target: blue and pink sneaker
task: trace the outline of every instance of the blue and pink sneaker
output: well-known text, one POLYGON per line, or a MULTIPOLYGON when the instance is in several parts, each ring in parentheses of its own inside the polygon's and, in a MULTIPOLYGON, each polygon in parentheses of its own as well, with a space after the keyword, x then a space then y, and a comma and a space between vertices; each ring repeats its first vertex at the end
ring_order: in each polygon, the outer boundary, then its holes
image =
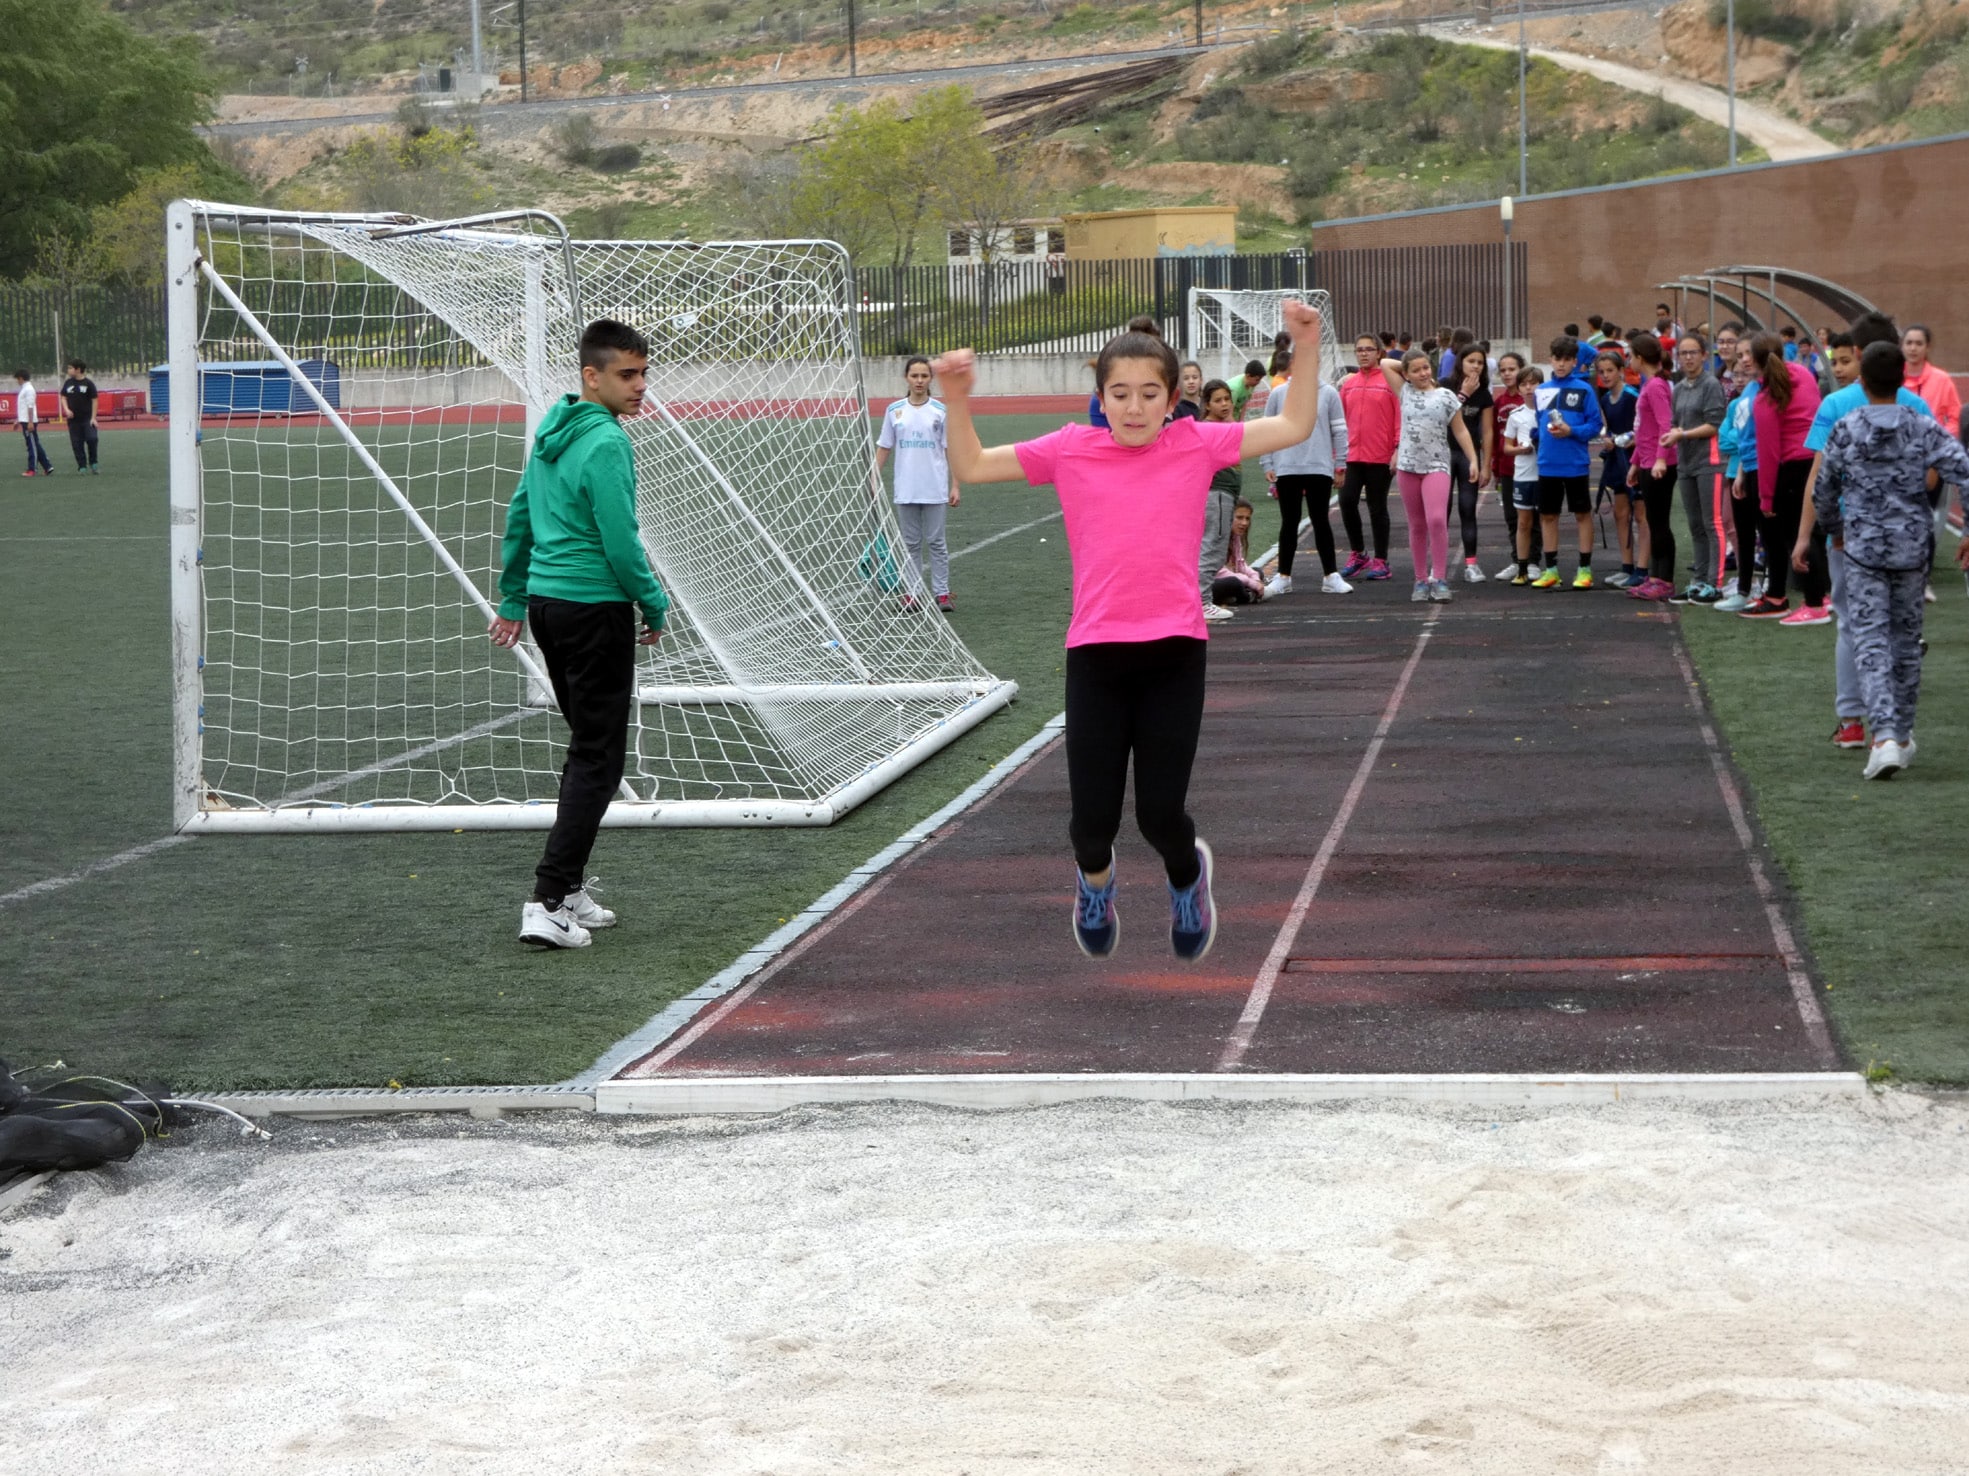
POLYGON ((1118 941, 1118 917, 1115 906, 1116 877, 1111 856, 1108 882, 1100 888, 1092 887, 1084 873, 1077 871, 1077 893, 1074 914, 1074 935, 1079 948, 1089 957, 1104 958, 1112 954, 1118 941))
POLYGON ((1170 937, 1173 950, 1178 958, 1188 962, 1197 962, 1207 955, 1218 931, 1213 892, 1214 855, 1207 843, 1198 838, 1196 850, 1200 870, 1197 880, 1186 889, 1169 885, 1172 913, 1170 937))

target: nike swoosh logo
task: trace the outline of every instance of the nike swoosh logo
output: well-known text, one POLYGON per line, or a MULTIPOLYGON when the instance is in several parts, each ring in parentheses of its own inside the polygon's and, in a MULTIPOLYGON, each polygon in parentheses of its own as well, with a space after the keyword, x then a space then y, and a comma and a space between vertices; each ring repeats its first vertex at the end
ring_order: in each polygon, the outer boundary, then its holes
POLYGON ((551 917, 550 916, 547 920, 562 931, 569 932, 569 925, 551 917))

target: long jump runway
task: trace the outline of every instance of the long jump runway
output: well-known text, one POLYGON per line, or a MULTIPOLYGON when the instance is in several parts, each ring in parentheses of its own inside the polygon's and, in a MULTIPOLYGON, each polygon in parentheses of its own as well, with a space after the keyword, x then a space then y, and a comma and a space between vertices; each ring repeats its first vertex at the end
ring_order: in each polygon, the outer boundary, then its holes
POLYGON ((604 1090, 717 1079, 1155 1074, 1160 1077, 1830 1073, 1854 1082, 1826 1028, 1809 968, 1794 943, 1781 884, 1755 838, 1668 612, 1612 594, 1463 588, 1449 607, 1415 606, 1395 580, 1339 598, 1300 592, 1213 629, 1207 707, 1190 808, 1218 857, 1219 942, 1200 966, 1182 966, 1168 952, 1166 889, 1155 857, 1127 826, 1119 843, 1121 946, 1106 962, 1082 958, 1071 939, 1066 767, 1057 741, 744 985, 622 1071, 604 1090))

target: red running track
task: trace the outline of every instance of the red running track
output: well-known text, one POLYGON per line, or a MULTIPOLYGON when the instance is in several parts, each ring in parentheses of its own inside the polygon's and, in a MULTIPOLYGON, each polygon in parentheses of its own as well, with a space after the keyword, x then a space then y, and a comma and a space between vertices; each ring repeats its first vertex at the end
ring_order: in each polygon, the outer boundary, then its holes
POLYGON ((1434 614, 1394 580, 1338 598, 1301 593, 1243 613, 1213 632, 1209 696, 1191 807, 1219 859, 1220 941, 1201 966, 1182 966, 1168 953, 1166 891, 1153 854, 1128 830, 1119 843, 1121 946, 1110 961, 1085 960, 1071 941, 1064 759, 1057 743, 748 982, 622 1073, 623 1078, 1018 1072, 1759 1072, 1839 1069, 1807 963, 1793 949, 1782 888, 1742 814, 1668 615, 1605 591, 1537 593, 1481 585, 1434 614))

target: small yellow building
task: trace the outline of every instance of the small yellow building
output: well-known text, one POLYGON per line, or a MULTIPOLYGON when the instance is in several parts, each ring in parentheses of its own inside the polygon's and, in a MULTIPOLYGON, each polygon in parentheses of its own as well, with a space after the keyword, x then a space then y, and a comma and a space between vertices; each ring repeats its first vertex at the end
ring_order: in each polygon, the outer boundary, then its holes
POLYGON ((1067 259, 1076 261, 1109 260, 1173 256, 1228 255, 1235 251, 1236 208, 1228 206, 1160 207, 1082 213, 1065 215, 1067 259))

